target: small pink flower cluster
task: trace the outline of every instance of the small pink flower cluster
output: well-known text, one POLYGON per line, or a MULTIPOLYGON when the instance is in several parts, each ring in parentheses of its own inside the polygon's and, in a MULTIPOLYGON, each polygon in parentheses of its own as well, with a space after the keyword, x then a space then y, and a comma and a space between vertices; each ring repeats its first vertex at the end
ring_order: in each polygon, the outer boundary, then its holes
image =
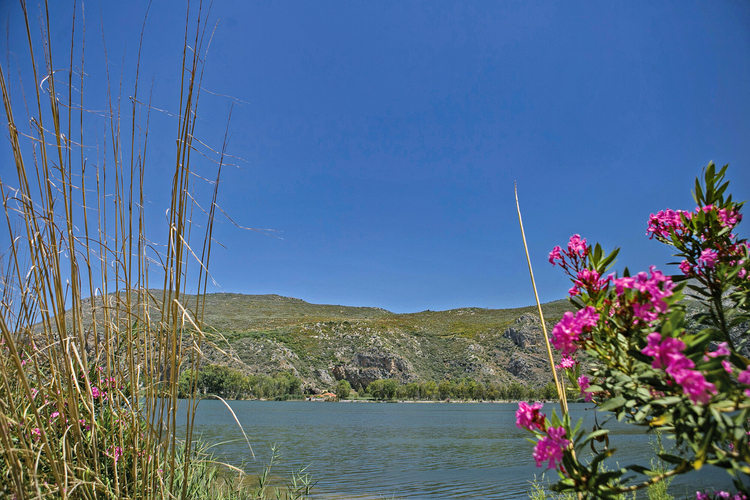
POLYGON ((546 415, 539 413, 542 406, 541 402, 530 405, 526 402, 519 402, 519 407, 516 413, 516 424, 518 428, 524 428, 533 432, 536 430, 546 433, 537 443, 533 451, 533 456, 537 467, 541 467, 544 462, 548 462, 548 468, 555 468, 562 460, 564 449, 570 445, 570 441, 565 439, 566 433, 564 427, 547 427, 546 422, 546 415))
POLYGON ((651 240, 654 236, 663 239, 669 239, 673 233, 680 237, 686 235, 689 231, 682 221, 682 216, 686 217, 689 221, 692 215, 690 212, 679 210, 675 211, 667 209, 663 211, 659 211, 655 216, 652 212, 648 224, 647 234, 651 240))
POLYGON ((609 277, 602 279, 600 275, 596 270, 584 269, 578 271, 573 287, 569 290, 569 295, 574 296, 579 295, 583 289, 590 295, 598 292, 607 287, 611 278, 609 277))
POLYGON ((575 314, 569 311, 564 313, 563 318, 557 323, 553 329, 551 342, 556 349, 561 350, 563 356, 567 356, 573 353, 577 350, 581 333, 588 333, 597 323, 599 319, 599 315, 593 306, 589 306, 576 312, 575 314))
POLYGON ((533 451, 532 455, 536 463, 536 467, 541 467, 544 461, 548 461, 548 468, 555 468, 562 460, 564 449, 570 444, 569 440, 565 439, 566 432, 563 427, 551 427, 547 429, 547 435, 538 441, 533 451))
POLYGON ((697 491, 696 494, 696 500, 709 500, 716 499, 739 500, 748 500, 747 496, 742 493, 736 493, 735 495, 731 495, 729 492, 723 491, 714 491, 713 496, 706 491, 702 492, 697 491))
POLYGON ((586 240, 581 238, 577 233, 570 238, 568 245, 567 250, 562 250, 561 246, 555 246, 549 255, 549 262, 553 265, 558 264, 567 271, 573 270, 577 271, 583 268, 582 264, 590 252, 590 246, 587 247, 586 240))
POLYGON ((687 260, 683 260, 678 266, 685 276, 702 276, 706 274, 708 270, 714 269, 718 264, 724 262, 733 267, 740 266, 741 268, 738 272, 738 277, 741 279, 748 277, 748 271, 745 265, 747 261, 747 255, 750 251, 746 242, 745 242, 716 247, 719 249, 704 249, 694 266, 687 260))
POLYGON ((585 391, 590 387, 590 380, 586 375, 582 375, 578 378, 578 382, 581 394, 585 399, 586 402, 589 402, 593 400, 593 393, 585 391))
MULTIPOLYGON (((745 370, 738 375, 737 379, 739 383, 750 386, 750 365, 745 370)), ((746 389, 744 392, 745 395, 750 398, 750 389, 746 389)))
POLYGON ((619 300, 615 308, 614 314, 629 314, 632 308, 633 321, 635 325, 640 322, 648 324, 656 321, 659 315, 669 311, 668 305, 664 299, 673 295, 673 290, 675 286, 670 277, 666 276, 651 265, 650 270, 651 276, 644 272, 640 272, 634 277, 625 277, 613 279, 615 290, 619 300), (623 303, 623 298, 626 289, 633 289, 638 291, 640 295, 635 297, 627 303, 623 303))
POLYGON ((737 211, 733 209, 727 209, 719 209, 717 213, 717 217, 720 223, 724 227, 729 227, 731 228, 738 224, 742 219, 742 214, 737 211))
POLYGON ((566 356, 562 356, 560 363, 555 367, 560 370, 565 369, 571 369, 575 367, 578 363, 577 360, 572 357, 566 356))
POLYGON ((519 407, 516 413, 516 424, 518 428, 524 428, 530 430, 536 429, 544 431, 546 427, 545 419, 545 415, 540 413, 542 407, 542 403, 535 403, 531 405, 523 401, 519 403, 519 407))
POLYGON ((655 332, 648 335, 648 345, 641 352, 646 355, 655 357, 651 367, 658 369, 663 369, 678 384, 682 387, 684 393, 688 395, 693 403, 707 403, 717 391, 714 384, 707 382, 702 372, 695 370, 695 363, 684 355, 685 344, 681 340, 669 337, 662 339, 661 333, 655 332))
POLYGON ((117 463, 123 454, 123 448, 121 447, 117 447, 113 445, 109 450, 108 456, 112 457, 114 461, 115 465, 117 463))

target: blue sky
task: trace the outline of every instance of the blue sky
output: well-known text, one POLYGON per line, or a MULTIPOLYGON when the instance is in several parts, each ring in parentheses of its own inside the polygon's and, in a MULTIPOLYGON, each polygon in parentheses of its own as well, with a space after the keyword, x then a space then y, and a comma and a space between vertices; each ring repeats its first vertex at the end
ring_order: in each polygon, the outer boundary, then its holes
MULTIPOLYGON (((275 229, 274 236, 239 229, 223 218, 214 235, 220 243, 212 258, 213 291, 280 294, 319 303, 382 307, 397 313, 471 306, 494 308, 517 307, 534 303, 512 193, 516 181, 540 297, 545 301, 563 298, 570 285, 560 270, 547 264, 547 253, 575 232, 608 248, 622 247, 618 265, 644 271, 652 263, 663 269, 670 260, 668 248, 645 237, 648 214, 666 208, 693 209, 690 188, 706 163, 728 164, 735 198, 750 199, 750 6, 745 2, 354 2, 236 2, 217 0, 212 5, 210 26, 217 24, 206 60, 197 137, 216 148, 221 146, 230 104, 234 104, 227 152, 241 160, 224 172, 218 203, 240 226, 275 229)), ((104 29, 111 78, 132 78, 146 1, 86 3, 86 68, 92 109, 102 105, 104 68, 100 19, 104 29)), ((176 113, 185 13, 184 3, 154 0, 147 18, 141 64, 142 89, 153 83, 153 107, 176 113)), ((157 112, 152 118, 149 145, 149 213, 155 227, 163 218, 169 173, 174 161, 175 117, 157 112)), ((18 6, 2 2, 0 19, 10 32, 0 42, 4 69, 24 52, 18 6)), ((65 48, 69 42, 71 2, 53 4, 53 41, 65 48)), ((10 165, 3 151, 0 175, 8 179, 10 165)), ((739 233, 747 237, 748 218, 739 233)), ((210 162, 201 167, 210 176, 210 162)))

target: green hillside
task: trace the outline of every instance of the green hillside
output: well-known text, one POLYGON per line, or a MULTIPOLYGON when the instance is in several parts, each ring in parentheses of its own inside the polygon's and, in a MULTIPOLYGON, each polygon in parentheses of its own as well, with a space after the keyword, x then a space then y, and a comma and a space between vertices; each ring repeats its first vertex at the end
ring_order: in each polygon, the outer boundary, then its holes
MULTIPOLYGON (((290 372, 302 379, 305 389, 318 391, 331 388, 337 379, 348 379, 353 387, 365 386, 374 380, 391 378, 403 383, 469 377, 482 382, 508 383, 518 381, 538 387, 546 384, 550 379, 542 333, 535 306, 513 309, 464 308, 438 312, 430 311, 407 314, 396 314, 377 308, 311 304, 298 299, 271 295, 248 295, 220 293, 207 295, 204 320, 207 329, 218 334, 215 340, 220 348, 225 338, 224 349, 205 349, 207 363, 229 365, 246 373, 267 374, 290 372)), ((571 306, 566 300, 545 304, 543 308, 549 329, 571 306)))

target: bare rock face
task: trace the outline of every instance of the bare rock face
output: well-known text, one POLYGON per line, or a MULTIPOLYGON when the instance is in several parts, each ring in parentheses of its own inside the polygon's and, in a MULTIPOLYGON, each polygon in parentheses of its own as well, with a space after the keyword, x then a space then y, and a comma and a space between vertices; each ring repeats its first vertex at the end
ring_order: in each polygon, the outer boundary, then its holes
POLYGON ((520 356, 515 353, 511 357, 507 369, 508 371, 517 377, 524 377, 531 373, 531 368, 527 362, 520 356))
POLYGON ((357 353, 349 364, 334 366, 332 370, 333 377, 337 380, 347 380, 352 387, 367 387, 372 381, 391 378, 404 382, 410 381, 415 378, 411 364, 406 360, 398 356, 379 352, 369 352, 367 353, 357 353))
POLYGON ((540 320, 536 315, 525 313, 515 321, 514 325, 510 327, 504 332, 503 337, 511 339, 519 348, 525 348, 538 345, 543 345, 543 332, 540 320))

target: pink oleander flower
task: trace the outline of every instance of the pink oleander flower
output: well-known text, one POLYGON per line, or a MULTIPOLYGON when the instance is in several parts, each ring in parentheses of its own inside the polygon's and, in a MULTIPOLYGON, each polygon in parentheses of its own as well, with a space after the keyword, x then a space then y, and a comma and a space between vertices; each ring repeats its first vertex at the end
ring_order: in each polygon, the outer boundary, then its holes
POLYGON ((569 311, 564 314, 562 319, 555 326, 552 331, 553 337, 551 342, 555 348, 561 351, 563 356, 568 356, 575 352, 578 348, 577 344, 580 334, 596 325, 599 319, 599 315, 592 305, 580 310, 574 314, 569 311))
POLYGON ((560 363, 557 366, 558 369, 571 369, 575 367, 577 363, 577 362, 574 358, 566 356, 562 356, 560 363))
POLYGON ((659 211, 656 215, 651 214, 648 224, 647 234, 651 240, 655 236, 659 238, 666 239, 670 238, 672 232, 679 236, 683 235, 688 231, 682 221, 682 215, 690 220, 692 214, 679 210, 675 211, 667 209, 663 211, 659 211))
POLYGON ((743 384, 746 385, 750 385, 750 366, 748 366, 744 371, 739 374, 737 378, 738 382, 743 384))
POLYGON ((636 320, 641 320, 646 323, 650 323, 658 319, 658 313, 654 311, 652 305, 649 303, 644 304, 636 303, 633 306, 633 314, 636 320))
POLYGON ((524 428, 530 430, 536 428, 543 431, 546 427, 545 420, 545 415, 540 413, 542 407, 542 403, 535 403, 531 406, 526 402, 519 402, 519 407, 516 413, 516 424, 518 428, 524 428))
POLYGON ((100 397, 103 393, 96 386, 92 386, 91 390, 92 394, 92 397, 95 399, 100 397))
POLYGON ((709 402, 713 394, 714 396, 717 392, 715 385, 706 381, 705 377, 700 371, 687 369, 683 369, 671 374, 678 384, 682 386, 684 394, 687 394, 693 403, 700 403, 704 404, 709 402))
POLYGON ((652 367, 656 369, 663 369, 671 375, 681 370, 693 368, 695 364, 682 353, 686 345, 681 340, 669 337, 662 340, 661 333, 654 332, 647 336, 648 344, 641 352, 646 355, 655 357, 652 363, 652 367))
POLYGON ((696 491, 696 500, 710 500, 710 496, 705 492, 696 491))
POLYGON ((739 212, 732 209, 719 209, 717 213, 717 217, 720 223, 724 227, 733 227, 737 224, 742 220, 742 216, 739 212))
POLYGON ((724 369, 727 373, 731 375, 733 371, 733 368, 731 364, 728 360, 725 359, 721 361, 721 363, 724 369))
POLYGON ((731 353, 728 346, 727 342, 722 342, 718 344, 716 351, 708 352, 705 356, 712 358, 729 356, 731 353))
POLYGON ((552 428, 547 429, 547 436, 543 437, 536 445, 533 452, 533 456, 537 467, 541 467, 543 462, 548 461, 548 468, 555 468, 562 460, 564 449, 569 445, 570 441, 565 438, 565 429, 562 427, 552 428))
POLYGON ((572 296, 577 296, 583 288, 589 294, 598 292, 602 289, 607 286, 611 278, 600 279, 601 277, 597 271, 588 269, 582 269, 577 274, 576 280, 574 280, 574 287, 568 292, 572 296))
POLYGON ((679 264, 679 268, 685 276, 691 276, 693 273, 693 268, 691 264, 686 260, 684 260, 679 264))
POLYGON ((580 388, 581 394, 585 399, 586 402, 590 402, 593 398, 593 394, 585 391, 590 387, 590 381, 586 375, 583 375, 578 378, 578 383, 580 388))
POLYGON ((553 266, 555 265, 557 260, 563 260, 560 253, 561 249, 561 247, 559 246, 555 246, 551 252, 549 254, 549 261, 553 266))
POLYGON ((568 250, 570 254, 576 254, 582 257, 586 256, 588 252, 588 248, 586 244, 586 239, 584 238, 582 239, 577 233, 570 238, 568 245, 568 250))
POLYGON ((109 456, 113 458, 115 464, 116 464, 123 454, 123 448, 121 447, 117 447, 113 445, 110 449, 109 452, 109 456))
POLYGON ((711 249, 706 249, 702 251, 701 255, 698 260, 698 265, 703 265, 708 268, 714 268, 718 260, 718 254, 715 250, 711 249))
POLYGON ((716 394, 717 390, 714 384, 707 382, 702 372, 693 369, 696 365, 682 353, 686 345, 681 340, 669 337, 662 339, 661 333, 655 332, 647 335, 648 345, 641 352, 646 355, 655 357, 651 367, 658 369, 663 369, 669 375, 682 387, 683 391, 694 402, 707 403, 710 399, 712 394, 716 394))
POLYGON ((631 277, 622 277, 620 278, 613 279, 613 284, 614 282, 616 292, 618 296, 622 296, 625 289, 630 289, 634 288, 635 282, 635 278, 631 277))

